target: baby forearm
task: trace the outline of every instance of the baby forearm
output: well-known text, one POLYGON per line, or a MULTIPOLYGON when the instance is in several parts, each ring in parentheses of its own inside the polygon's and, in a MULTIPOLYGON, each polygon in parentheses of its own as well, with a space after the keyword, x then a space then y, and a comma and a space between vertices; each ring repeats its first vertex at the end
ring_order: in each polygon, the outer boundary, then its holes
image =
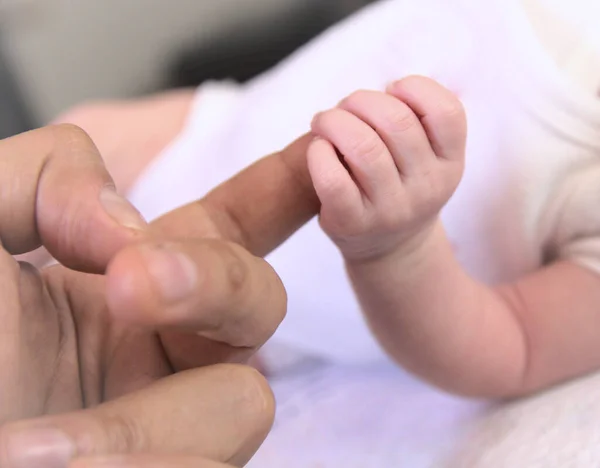
POLYGON ((347 262, 347 268, 370 325, 382 344, 395 360, 416 374, 450 391, 471 396, 502 397, 521 392, 523 377, 526 370, 527 352, 524 331, 508 303, 494 290, 472 279, 459 264, 440 224, 418 248, 411 252, 401 251, 370 262, 347 262))
POLYGON ((595 261, 591 272, 568 259, 556 261, 507 285, 491 289, 468 276, 456 259, 440 225, 433 232, 429 229, 460 183, 465 163, 466 116, 455 94, 424 77, 407 77, 389 86, 385 93, 360 91, 349 96, 335 108, 320 114, 313 120, 312 131, 318 137, 309 144, 307 153, 308 167, 315 190, 321 203, 320 224, 345 256, 349 273, 372 328, 392 356, 410 370, 451 391, 474 396, 503 397, 522 395, 600 368, 600 336, 597 325, 600 321, 600 282, 595 261))
POLYGON ((458 97, 434 81, 423 77, 407 77, 389 86, 386 93, 359 91, 342 101, 337 107, 316 116, 310 128, 317 137, 309 146, 307 154, 308 165, 315 190, 321 202, 320 224, 345 256, 351 278, 374 331, 392 356, 409 369, 449 390, 472 395, 503 396, 521 392, 523 376, 527 373, 528 343, 524 329, 511 309, 512 305, 500 294, 470 278, 458 263, 440 225, 431 226, 460 183, 465 163, 466 116, 458 97))

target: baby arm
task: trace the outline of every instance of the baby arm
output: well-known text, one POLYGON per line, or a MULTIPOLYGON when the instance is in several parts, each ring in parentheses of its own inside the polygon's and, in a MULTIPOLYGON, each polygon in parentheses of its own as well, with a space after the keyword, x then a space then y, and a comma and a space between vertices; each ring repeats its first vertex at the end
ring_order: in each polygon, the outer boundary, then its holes
POLYGON ((322 204, 320 219, 322 227, 337 245, 344 256, 348 272, 372 330, 392 357, 412 372, 447 390, 469 396, 510 397, 525 394, 600 367, 600 327, 595 326, 600 318, 600 278, 574 264, 559 262, 511 284, 491 287, 477 281, 468 275, 457 261, 439 219, 439 213, 458 185, 463 171, 466 134, 466 120, 461 104, 451 93, 428 78, 410 77, 391 86, 387 93, 361 91, 350 96, 335 109, 319 114, 313 122, 313 132, 317 137, 308 149, 308 163, 313 183, 322 204))

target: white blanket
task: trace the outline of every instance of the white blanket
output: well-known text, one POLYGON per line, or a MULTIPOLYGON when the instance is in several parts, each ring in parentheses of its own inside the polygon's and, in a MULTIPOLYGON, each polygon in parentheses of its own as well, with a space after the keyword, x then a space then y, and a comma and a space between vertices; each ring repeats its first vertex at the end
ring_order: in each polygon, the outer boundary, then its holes
POLYGON ((547 468, 590 468, 600 466, 600 374, 552 390, 529 399, 506 404, 494 404, 462 400, 447 396, 417 381, 395 368, 384 366, 369 369, 338 366, 318 367, 272 381, 278 401, 278 414, 274 430, 248 467, 253 468, 547 468))

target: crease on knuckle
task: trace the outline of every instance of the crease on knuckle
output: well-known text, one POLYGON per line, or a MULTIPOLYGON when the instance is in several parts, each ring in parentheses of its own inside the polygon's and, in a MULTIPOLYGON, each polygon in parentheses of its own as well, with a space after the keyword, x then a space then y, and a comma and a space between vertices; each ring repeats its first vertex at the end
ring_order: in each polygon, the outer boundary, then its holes
POLYGON ((215 333, 220 335, 225 332, 227 336, 236 336, 240 334, 238 330, 239 325, 243 323, 245 315, 230 313, 233 311, 246 310, 248 299, 247 292, 253 290, 247 286, 250 279, 249 267, 236 251, 238 247, 234 244, 217 242, 212 244, 212 248, 216 248, 218 258, 216 263, 220 264, 221 272, 217 277, 205 284, 204 291, 222 291, 214 297, 221 298, 215 303, 217 308, 229 313, 216 313, 210 314, 210 323, 205 323, 204 327, 209 334, 215 333))
POLYGON ((244 291, 249 279, 248 266, 244 260, 240 257, 234 244, 227 244, 227 255, 226 253, 227 261, 225 267, 225 274, 226 286, 229 293, 233 295, 236 295, 244 291))
POLYGON ((345 179, 347 175, 341 172, 347 169, 342 168, 336 169, 329 172, 322 172, 319 176, 321 180, 321 183, 319 188, 322 195, 328 198, 335 198, 335 199, 348 196, 349 188, 345 179))
POLYGON ((385 120, 387 128, 390 133, 395 135, 402 134, 414 128, 419 124, 419 120, 413 112, 407 107, 401 107, 401 108, 389 112, 385 120))
POLYGON ((355 135, 355 137, 348 140, 349 153, 352 155, 368 162, 372 162, 376 160, 384 154, 385 147, 384 147, 383 143, 379 137, 375 135, 355 135))
POLYGON ((148 447, 147 438, 139 423, 136 419, 114 412, 109 415, 103 416, 100 422, 101 427, 105 434, 106 438, 107 449, 114 453, 132 453, 141 452, 148 447))
POLYGON ((237 365, 229 365, 227 369, 229 382, 239 389, 238 396, 238 413, 240 420, 255 430, 268 431, 273 423, 275 412, 275 402, 273 394, 264 376, 255 369, 247 366, 237 365))

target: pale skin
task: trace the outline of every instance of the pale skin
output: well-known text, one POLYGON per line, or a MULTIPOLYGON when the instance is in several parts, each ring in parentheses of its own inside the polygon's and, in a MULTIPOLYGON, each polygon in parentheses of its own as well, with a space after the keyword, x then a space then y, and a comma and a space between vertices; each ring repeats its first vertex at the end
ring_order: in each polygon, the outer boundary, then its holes
POLYGON ((597 325, 600 315, 600 278, 592 272, 567 261, 556 261, 510 284, 489 286, 468 275, 456 258, 438 215, 459 184, 463 173, 467 129, 465 114, 460 102, 452 93, 428 78, 409 77, 391 85, 386 92, 359 91, 346 98, 335 108, 317 115, 312 124, 314 139, 308 150, 309 172, 321 203, 320 220, 322 227, 340 249, 359 300, 372 330, 390 355, 405 368, 450 392, 473 397, 509 398, 530 393, 600 368, 600 332, 597 325))

